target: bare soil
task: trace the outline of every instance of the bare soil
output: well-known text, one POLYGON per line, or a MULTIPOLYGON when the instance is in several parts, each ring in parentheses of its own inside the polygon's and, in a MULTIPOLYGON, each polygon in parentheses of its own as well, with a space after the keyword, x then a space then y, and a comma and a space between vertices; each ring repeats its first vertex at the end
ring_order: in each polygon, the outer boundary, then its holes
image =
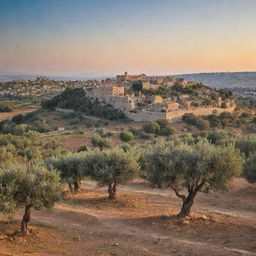
POLYGON ((200 193, 196 199, 191 217, 181 220, 175 216, 179 211, 182 202, 169 190, 152 189, 144 180, 139 179, 126 186, 118 186, 118 200, 111 201, 107 199, 106 188, 98 188, 94 182, 90 181, 83 182, 81 192, 75 196, 66 191, 65 198, 52 209, 47 211, 33 212, 30 228, 31 232, 27 237, 22 237, 17 231, 22 213, 18 214, 12 224, 8 224, 4 218, 0 217, 0 256, 5 255, 31 255, 35 256, 44 255, 60 255, 89 256, 94 255, 119 256, 144 256, 197 255, 201 256, 226 255, 256 255, 256 187, 247 183, 242 179, 235 179, 227 193, 200 193))
POLYGON ((19 114, 23 114, 31 112, 36 110, 36 108, 26 108, 22 109, 15 109, 11 112, 5 112, 0 113, 0 121, 1 121, 12 118, 14 116, 19 114))

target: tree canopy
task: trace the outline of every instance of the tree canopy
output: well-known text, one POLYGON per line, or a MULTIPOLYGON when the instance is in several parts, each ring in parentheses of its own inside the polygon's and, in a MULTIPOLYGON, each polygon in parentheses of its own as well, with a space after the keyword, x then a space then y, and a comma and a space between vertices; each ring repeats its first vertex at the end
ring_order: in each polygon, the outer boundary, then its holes
POLYGON ((34 208, 38 210, 42 208, 50 208, 60 197, 62 190, 59 173, 52 168, 48 170, 40 163, 34 162, 35 163, 26 164, 14 163, 3 166, 0 169, 0 212, 7 214, 14 214, 19 208, 24 208, 24 215, 21 224, 21 232, 28 233, 28 227, 27 225, 31 217, 31 208, 34 208))
POLYGON ((138 162, 138 157, 132 150, 125 152, 119 148, 102 151, 98 151, 88 154, 81 166, 82 169, 90 170, 91 176, 93 179, 97 181, 99 186, 108 186, 109 199, 116 199, 116 192, 118 184, 126 184, 132 180, 138 173, 140 168, 138 162))
POLYGON ((190 214, 190 210, 193 204, 194 199, 197 193, 208 189, 219 190, 224 190, 231 179, 241 174, 243 160, 238 150, 237 150, 231 145, 226 147, 222 146, 215 146, 203 141, 196 144, 188 145, 182 143, 176 146, 173 141, 166 145, 155 144, 146 154, 144 160, 145 167, 148 172, 148 178, 151 183, 160 186, 172 188, 177 196, 183 200, 183 205, 178 217, 184 217, 190 214), (181 193, 182 189, 187 189, 187 195, 181 193))

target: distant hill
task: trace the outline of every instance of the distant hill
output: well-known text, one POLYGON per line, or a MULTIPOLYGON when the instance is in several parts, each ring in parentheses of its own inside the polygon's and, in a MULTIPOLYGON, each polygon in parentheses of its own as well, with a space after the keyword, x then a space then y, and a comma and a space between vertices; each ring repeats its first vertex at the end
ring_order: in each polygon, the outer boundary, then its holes
POLYGON ((201 82, 206 85, 210 87, 219 88, 224 88, 245 87, 256 87, 256 72, 221 72, 219 73, 204 73, 190 74, 172 75, 175 77, 179 77, 187 79, 185 80, 201 82))
POLYGON ((15 80, 25 80, 34 79, 38 76, 40 75, 32 74, 27 74, 15 72, 9 73, 11 72, 0 72, 0 82, 5 82, 15 80))
POLYGON ((70 80, 74 81, 77 80, 84 81, 90 79, 97 79, 99 80, 107 78, 107 76, 93 75, 92 73, 88 73, 82 74, 78 76, 57 76, 38 74, 30 74, 15 72, 1 72, 0 70, 0 82, 6 82, 16 80, 31 80, 41 76, 46 77, 50 79, 57 80, 70 80))

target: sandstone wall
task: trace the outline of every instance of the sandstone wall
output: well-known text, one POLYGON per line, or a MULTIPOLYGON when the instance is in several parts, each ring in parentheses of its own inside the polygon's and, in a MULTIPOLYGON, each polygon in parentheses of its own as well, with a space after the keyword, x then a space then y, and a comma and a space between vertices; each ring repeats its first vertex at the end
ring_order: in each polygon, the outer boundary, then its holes
POLYGON ((177 111, 169 112, 166 113, 166 119, 171 120, 176 119, 180 119, 185 114, 192 113, 195 115, 201 115, 201 116, 213 114, 213 113, 218 115, 223 112, 233 112, 235 108, 235 106, 232 107, 223 109, 223 108, 212 107, 202 108, 186 109, 177 111))
POLYGON ((154 112, 144 111, 140 111, 137 113, 124 112, 127 117, 136 122, 149 121, 151 121, 159 119, 166 119, 166 113, 164 112, 154 112))
POLYGON ((232 107, 223 109, 221 108, 212 107, 206 108, 201 108, 187 109, 169 112, 158 112, 140 111, 136 113, 124 112, 127 117, 136 122, 145 121, 151 121, 159 119, 166 119, 174 122, 180 120, 184 114, 192 113, 195 115, 203 116, 204 115, 209 115, 214 113, 218 115, 219 114, 223 112, 233 112, 235 107, 235 106, 232 107))

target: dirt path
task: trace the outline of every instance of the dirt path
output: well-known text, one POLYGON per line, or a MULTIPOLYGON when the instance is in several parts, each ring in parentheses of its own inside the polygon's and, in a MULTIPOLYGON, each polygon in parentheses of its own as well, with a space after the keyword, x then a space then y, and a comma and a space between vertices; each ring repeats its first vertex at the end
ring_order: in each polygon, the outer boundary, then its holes
MULTIPOLYGON (((70 204, 64 202, 56 205, 54 210, 56 214, 49 214, 35 216, 36 221, 47 225, 54 226, 66 233, 80 237, 83 240, 95 241, 88 244, 72 249, 74 255, 97 255, 97 248, 104 248, 99 255, 147 255, 152 256, 161 255, 165 256, 170 255, 232 255, 256 255, 256 251, 238 247, 234 243, 229 246, 224 245, 208 238, 204 241, 196 236, 187 238, 186 236, 182 237, 174 232, 173 234, 166 234, 165 230, 159 229, 144 223, 146 219, 154 218, 159 214, 153 210, 169 203, 170 196, 170 192, 149 188, 143 184, 136 182, 130 186, 119 187, 121 191, 142 194, 148 196, 160 196, 159 200, 151 200, 151 207, 150 211, 152 216, 150 216, 148 212, 136 213, 132 217, 126 213, 116 211, 115 209, 111 210, 97 209, 97 207, 87 207, 82 204, 70 204), (93 254, 83 254, 88 250, 88 245, 93 254), (93 249, 90 245, 94 245, 93 249)), ((195 208, 199 211, 231 216, 233 218, 243 219, 241 221, 252 222, 256 227, 256 213, 251 211, 226 209, 224 208, 201 205, 200 200, 195 208)), ((86 187, 92 188, 96 185, 92 182, 86 182, 86 187)), ((175 207, 180 204, 180 200, 172 200, 175 207)))
POLYGON ((118 190, 118 201, 109 201, 106 197, 106 188, 96 188, 94 182, 89 181, 83 182, 83 190, 77 195, 67 194, 66 198, 58 204, 51 210, 37 212, 33 211, 31 226, 44 236, 40 241, 36 239, 29 243, 10 243, 0 244, 0 255, 19 256, 31 255, 36 256, 46 256, 50 255, 61 256, 169 256, 230 256, 249 255, 256 256, 256 211, 249 207, 253 202, 246 193, 241 197, 241 191, 250 191, 250 196, 253 191, 249 185, 239 182, 227 194, 220 196, 216 194, 201 194, 197 199, 193 210, 195 219, 188 219, 181 221, 173 216, 179 210, 181 202, 168 190, 153 189, 143 181, 137 180, 128 186, 120 186, 118 190), (235 198, 239 207, 231 208, 227 202, 234 197, 234 193, 240 195, 235 198))

